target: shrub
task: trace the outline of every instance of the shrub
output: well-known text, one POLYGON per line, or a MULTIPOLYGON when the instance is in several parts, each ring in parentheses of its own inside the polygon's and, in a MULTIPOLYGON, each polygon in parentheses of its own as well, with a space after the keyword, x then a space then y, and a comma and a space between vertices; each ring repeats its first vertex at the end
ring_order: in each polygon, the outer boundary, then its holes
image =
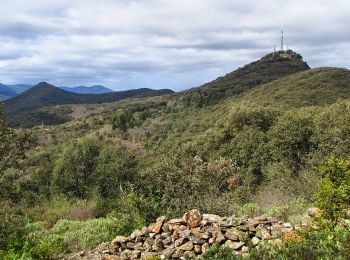
POLYGON ((350 159, 346 160, 342 160, 331 158, 325 165, 321 167, 322 178, 319 183, 317 192, 316 196, 317 200, 317 204, 323 211, 323 216, 332 220, 336 220, 343 217, 347 217, 347 211, 350 207, 350 159))

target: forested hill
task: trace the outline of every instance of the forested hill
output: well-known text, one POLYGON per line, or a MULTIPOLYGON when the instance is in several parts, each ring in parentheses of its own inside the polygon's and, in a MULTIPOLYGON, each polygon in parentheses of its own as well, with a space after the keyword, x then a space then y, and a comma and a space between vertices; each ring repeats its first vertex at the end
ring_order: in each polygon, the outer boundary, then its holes
POLYGON ((299 54, 291 50, 281 51, 268 54, 258 60, 248 64, 236 70, 214 80, 199 87, 190 89, 184 93, 184 99, 189 103, 197 102, 199 97, 201 98, 203 103, 208 104, 215 102, 216 100, 242 93, 258 86, 292 74, 310 69, 307 63, 303 61, 303 57, 299 54))
POLYGON ((40 108, 66 104, 94 104, 112 102, 128 98, 135 98, 156 96, 160 95, 173 93, 173 91, 168 89, 155 90, 146 88, 135 89, 124 91, 99 94, 79 94, 66 91, 44 82, 43 82, 36 85, 30 89, 15 97, 5 101, 5 112, 10 121, 15 125, 19 125, 24 112, 28 113, 40 108))

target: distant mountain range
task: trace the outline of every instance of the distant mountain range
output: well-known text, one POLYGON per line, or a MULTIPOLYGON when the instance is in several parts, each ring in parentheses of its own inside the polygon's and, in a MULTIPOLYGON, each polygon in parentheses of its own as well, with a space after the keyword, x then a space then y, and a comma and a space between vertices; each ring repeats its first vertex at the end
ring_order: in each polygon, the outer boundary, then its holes
MULTIPOLYGON (((31 88, 34 85, 26 84, 6 85, 0 83, 0 101, 6 100, 15 96, 31 88)), ((90 87, 86 86, 64 87, 66 86, 60 87, 59 88, 69 92, 81 94, 100 94, 114 92, 114 91, 108 88, 101 85, 95 85, 90 87)))
POLYGON ((8 119, 12 122, 14 126, 32 126, 27 124, 23 124, 23 122, 27 122, 26 118, 33 117, 35 111, 41 108, 67 104, 95 104, 113 102, 127 98, 136 98, 156 96, 173 93, 173 91, 169 89, 153 90, 154 89, 144 88, 99 94, 80 94, 69 92, 44 82, 42 82, 14 97, 4 101, 5 107, 5 112, 8 119))
POLYGON ((112 92, 114 91, 110 89, 101 85, 95 85, 93 86, 88 87, 86 86, 66 87, 58 87, 60 88, 67 91, 80 94, 100 94, 112 92))

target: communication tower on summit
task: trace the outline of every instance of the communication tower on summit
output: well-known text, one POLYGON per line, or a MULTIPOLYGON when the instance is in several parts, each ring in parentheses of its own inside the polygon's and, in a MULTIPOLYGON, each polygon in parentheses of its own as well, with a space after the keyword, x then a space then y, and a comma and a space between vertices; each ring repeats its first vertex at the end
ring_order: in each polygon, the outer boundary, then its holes
POLYGON ((281 31, 281 51, 283 51, 284 47, 284 33, 282 29, 281 31))

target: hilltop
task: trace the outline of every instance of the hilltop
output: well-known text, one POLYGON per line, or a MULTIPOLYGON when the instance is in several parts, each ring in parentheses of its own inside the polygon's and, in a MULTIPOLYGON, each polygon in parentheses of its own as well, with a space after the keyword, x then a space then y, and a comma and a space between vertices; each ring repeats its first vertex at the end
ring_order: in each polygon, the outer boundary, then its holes
POLYGON ((206 104, 211 104, 216 102, 221 99, 234 96, 264 84, 298 72, 310 69, 306 62, 303 61, 303 57, 299 54, 296 53, 291 50, 286 51, 281 51, 268 54, 258 60, 248 64, 210 82, 196 88, 191 89, 183 93, 182 98, 186 103, 198 103, 198 102, 206 104))

